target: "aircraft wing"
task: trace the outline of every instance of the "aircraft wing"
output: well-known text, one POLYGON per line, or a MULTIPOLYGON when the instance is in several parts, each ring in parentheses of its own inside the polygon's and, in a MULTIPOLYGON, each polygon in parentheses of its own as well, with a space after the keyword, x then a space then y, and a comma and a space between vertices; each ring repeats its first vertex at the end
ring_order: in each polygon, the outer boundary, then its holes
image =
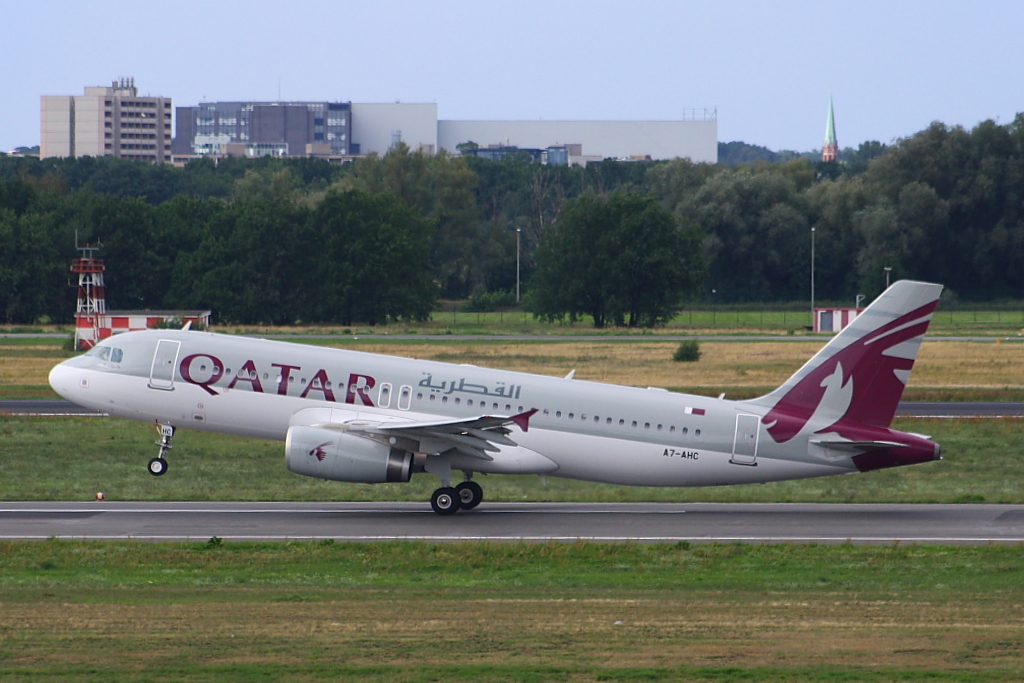
POLYGON ((507 425, 515 424, 524 432, 528 431, 529 420, 538 410, 533 409, 513 416, 487 416, 450 420, 349 425, 348 430, 391 437, 407 438, 420 442, 419 451, 431 454, 437 454, 454 449, 469 456, 489 461, 494 459, 487 453, 499 450, 498 446, 518 446, 508 435, 511 431, 507 425))

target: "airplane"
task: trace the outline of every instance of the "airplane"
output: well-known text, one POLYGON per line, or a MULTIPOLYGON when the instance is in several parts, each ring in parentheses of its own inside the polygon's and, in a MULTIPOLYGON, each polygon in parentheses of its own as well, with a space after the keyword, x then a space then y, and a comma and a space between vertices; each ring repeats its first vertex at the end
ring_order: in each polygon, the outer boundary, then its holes
POLYGON ((53 368, 48 379, 55 392, 75 403, 118 417, 157 424, 160 431, 159 454, 147 463, 152 476, 165 475, 174 432, 179 427, 284 441, 286 469, 297 474, 329 480, 366 483, 408 482, 414 473, 437 475, 441 485, 431 496, 431 508, 441 516, 475 508, 484 498, 474 474, 529 474, 635 486, 686 487, 757 483, 855 473, 939 460, 941 447, 926 436, 892 430, 890 425, 941 293, 941 285, 903 280, 894 283, 779 388, 753 400, 733 400, 606 384, 555 377, 187 330, 147 330, 113 336, 53 368), (465 480, 452 487, 453 471, 462 471, 465 480))

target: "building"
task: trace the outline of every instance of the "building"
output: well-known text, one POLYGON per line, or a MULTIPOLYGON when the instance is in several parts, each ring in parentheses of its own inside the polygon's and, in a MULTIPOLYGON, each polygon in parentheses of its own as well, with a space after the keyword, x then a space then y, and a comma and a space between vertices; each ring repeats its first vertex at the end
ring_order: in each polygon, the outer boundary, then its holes
POLYGON ((213 102, 191 107, 177 107, 176 114, 174 153, 176 157, 208 156, 346 156, 359 154, 359 146, 352 143, 352 104, 339 102, 213 102))
POLYGON ((232 155, 323 156, 341 159, 374 153, 383 155, 401 142, 414 152, 434 154, 442 149, 499 158, 509 150, 528 151, 535 159, 552 164, 583 164, 608 158, 628 160, 659 160, 683 157, 696 162, 717 163, 717 112, 700 109, 677 121, 473 121, 439 120, 436 103, 217 102, 176 109, 175 163, 206 154, 215 157, 232 155), (470 152, 463 143, 476 143, 470 152))
POLYGON ((826 128, 825 138, 822 150, 822 161, 828 162, 831 161, 838 161, 839 155, 839 149, 835 129, 833 104, 831 94, 829 106, 826 128))
POLYGON ((439 148, 453 151, 462 143, 472 142, 482 147, 514 147, 544 150, 567 147, 569 164, 584 164, 589 161, 609 158, 626 160, 688 158, 694 162, 717 163, 717 116, 709 111, 704 118, 695 120, 661 121, 470 121, 442 120, 437 123, 439 148))
POLYGON ((41 158, 60 157, 109 156, 160 163, 171 160, 172 119, 171 98, 140 96, 132 78, 113 82, 110 87, 85 87, 83 96, 41 96, 41 158))
POLYGON ((862 308, 852 307, 825 307, 814 309, 814 319, 813 332, 832 332, 837 333, 841 331, 855 320, 863 310, 862 308))

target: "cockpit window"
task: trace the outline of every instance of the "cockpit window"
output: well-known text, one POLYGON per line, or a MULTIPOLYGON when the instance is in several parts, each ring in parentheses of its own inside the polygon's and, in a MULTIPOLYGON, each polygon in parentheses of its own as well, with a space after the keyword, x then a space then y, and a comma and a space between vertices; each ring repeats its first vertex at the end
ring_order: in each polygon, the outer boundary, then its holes
POLYGON ((103 361, 107 361, 115 363, 121 363, 123 359, 123 353, 122 349, 108 346, 100 346, 98 345, 89 350, 85 355, 96 357, 103 361))

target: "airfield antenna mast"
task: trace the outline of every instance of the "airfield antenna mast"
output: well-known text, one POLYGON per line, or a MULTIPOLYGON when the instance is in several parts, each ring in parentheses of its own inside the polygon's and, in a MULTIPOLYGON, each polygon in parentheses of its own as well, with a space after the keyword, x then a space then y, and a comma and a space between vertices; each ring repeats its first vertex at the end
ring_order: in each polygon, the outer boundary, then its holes
POLYGON ((78 275, 78 291, 75 320, 75 350, 88 350, 99 340, 99 332, 101 324, 101 318, 105 313, 105 289, 103 275, 105 268, 103 260, 95 258, 95 253, 104 245, 97 241, 97 246, 92 246, 88 243, 84 246, 79 246, 77 230, 75 240, 76 250, 80 253, 80 257, 73 260, 70 270, 78 275))

